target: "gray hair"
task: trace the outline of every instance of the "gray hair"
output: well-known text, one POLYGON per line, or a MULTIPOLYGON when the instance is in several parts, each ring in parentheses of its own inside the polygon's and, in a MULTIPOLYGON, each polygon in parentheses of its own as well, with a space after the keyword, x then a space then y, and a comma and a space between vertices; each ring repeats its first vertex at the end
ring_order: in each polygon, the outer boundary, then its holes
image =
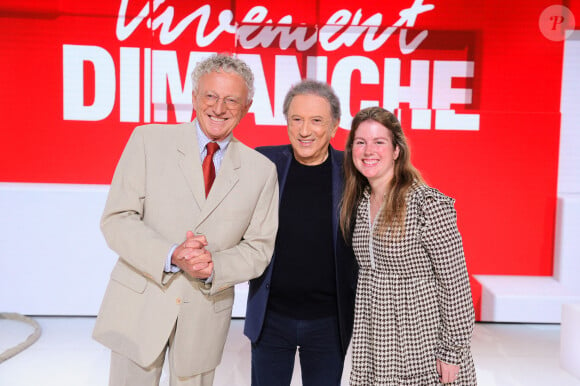
POLYGON ((328 101, 331 111, 331 115, 334 121, 335 122, 339 122, 341 115, 340 101, 331 87, 326 83, 308 79, 305 79, 299 83, 291 87, 291 88, 286 95, 283 106, 283 113, 287 120, 289 107, 294 97, 298 95, 315 95, 323 98, 328 101))
POLYGON ((203 76, 209 73, 222 71, 229 73, 237 73, 244 81, 248 90, 248 103, 253 99, 255 89, 254 88, 254 76, 252 71, 248 65, 240 59, 226 54, 215 54, 197 63, 192 73, 192 77, 193 91, 196 92, 199 79, 203 76))

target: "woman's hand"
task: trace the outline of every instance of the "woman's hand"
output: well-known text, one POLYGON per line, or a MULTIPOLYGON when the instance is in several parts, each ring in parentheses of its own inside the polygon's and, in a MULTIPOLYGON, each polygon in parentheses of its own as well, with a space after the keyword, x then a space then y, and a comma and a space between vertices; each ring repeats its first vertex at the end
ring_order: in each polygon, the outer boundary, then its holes
POLYGON ((449 364, 444 362, 437 358, 436 365, 437 371, 440 377, 440 381, 444 384, 454 382, 457 378, 460 368, 458 365, 449 364))

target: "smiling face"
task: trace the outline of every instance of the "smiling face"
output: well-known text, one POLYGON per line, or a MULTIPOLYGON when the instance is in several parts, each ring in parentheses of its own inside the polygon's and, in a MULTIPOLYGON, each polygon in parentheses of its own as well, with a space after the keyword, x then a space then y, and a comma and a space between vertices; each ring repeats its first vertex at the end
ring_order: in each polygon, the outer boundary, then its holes
POLYGON ((295 96, 290 103, 287 114, 289 139, 293 149, 296 160, 302 164, 307 165, 318 165, 326 160, 328 153, 328 147, 331 139, 335 134, 338 128, 338 123, 333 120, 331 114, 331 108, 329 102, 324 98, 317 95, 305 94, 295 96))
POLYGON ((387 186, 387 183, 393 178, 395 162, 399 154, 399 147, 393 145, 392 134, 388 128, 377 122, 369 119, 361 122, 355 132, 352 147, 352 154, 353 164, 360 173, 367 178, 371 186, 387 186))
POLYGON ((247 87, 242 77, 235 73, 221 72, 211 72, 202 76, 198 81, 197 90, 194 90, 193 99, 193 104, 201 129, 208 138, 215 141, 221 141, 229 135, 248 111, 251 104, 248 100, 248 92, 247 87))

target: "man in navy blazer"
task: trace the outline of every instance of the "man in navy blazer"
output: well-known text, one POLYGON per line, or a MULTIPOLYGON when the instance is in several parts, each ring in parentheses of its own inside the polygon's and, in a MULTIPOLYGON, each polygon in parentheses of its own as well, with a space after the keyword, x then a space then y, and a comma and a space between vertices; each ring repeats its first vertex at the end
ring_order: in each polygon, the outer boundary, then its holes
POLYGON ((290 385, 296 352, 299 348, 303 385, 340 385, 345 357, 352 334, 357 268, 352 250, 345 242, 340 231, 338 220, 343 184, 342 168, 343 153, 332 148, 330 141, 338 129, 340 117, 340 103, 333 90, 325 83, 305 79, 290 89, 284 101, 284 111, 288 124, 288 132, 291 145, 262 147, 256 149, 275 163, 278 174, 280 198, 278 235, 271 263, 262 276, 250 282, 244 332, 252 342, 252 386, 290 385))

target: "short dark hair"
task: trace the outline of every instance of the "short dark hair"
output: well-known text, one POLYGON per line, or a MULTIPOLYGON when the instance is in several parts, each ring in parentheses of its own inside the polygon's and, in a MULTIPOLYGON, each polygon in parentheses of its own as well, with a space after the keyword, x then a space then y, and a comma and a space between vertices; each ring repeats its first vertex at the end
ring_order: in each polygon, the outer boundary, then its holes
POLYGON ((314 80, 306 79, 291 87, 291 88, 286 95, 283 106, 283 112, 285 117, 287 118, 289 107, 294 97, 298 95, 316 95, 321 97, 328 101, 331 111, 331 116, 334 122, 339 122, 341 115, 340 101, 331 87, 326 83, 314 80))

